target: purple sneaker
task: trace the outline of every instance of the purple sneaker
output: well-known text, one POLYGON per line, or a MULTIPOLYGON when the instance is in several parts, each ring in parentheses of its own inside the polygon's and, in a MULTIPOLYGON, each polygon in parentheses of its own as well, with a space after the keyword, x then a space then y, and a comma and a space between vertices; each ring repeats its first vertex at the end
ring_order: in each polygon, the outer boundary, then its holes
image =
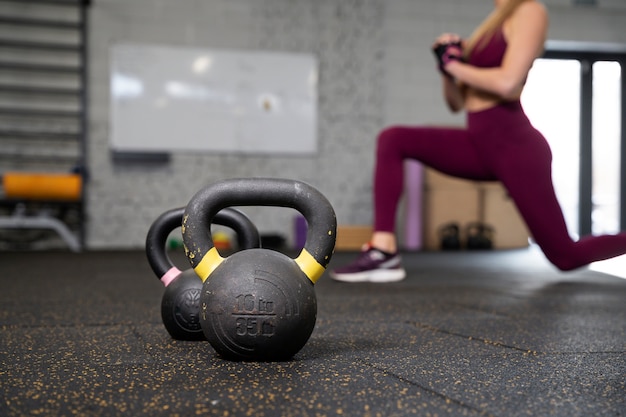
POLYGON ((368 246, 367 245, 356 260, 345 266, 330 271, 330 277, 335 280, 345 282, 366 282, 383 283, 394 282, 402 280, 406 277, 406 273, 400 262, 400 256, 397 254, 388 254, 368 246))

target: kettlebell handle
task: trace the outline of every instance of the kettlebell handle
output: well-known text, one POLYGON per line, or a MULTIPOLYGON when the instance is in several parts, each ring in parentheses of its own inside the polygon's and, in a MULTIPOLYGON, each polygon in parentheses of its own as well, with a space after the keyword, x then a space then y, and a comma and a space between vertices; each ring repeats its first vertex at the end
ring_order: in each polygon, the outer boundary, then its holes
POLYGON ((299 267, 314 284, 323 273, 333 254, 336 237, 336 215, 329 201, 315 188, 303 182, 293 180, 270 178, 241 178, 223 180, 207 186, 196 193, 186 207, 183 219, 182 232, 185 251, 192 266, 201 279, 205 280, 218 265, 224 260, 215 249, 211 235, 207 232, 212 219, 222 209, 232 206, 271 206, 293 208, 302 214, 307 221, 308 227, 305 246, 295 260, 299 267))
MULTIPOLYGON (((167 286, 181 271, 175 267, 167 253, 166 248, 167 238, 172 231, 181 226, 185 207, 165 211, 154 221, 149 230, 146 239, 146 253, 149 264, 158 278, 167 286)), ((260 235, 254 223, 242 212, 234 208, 227 208, 214 215, 212 223, 231 228, 236 234, 239 249, 260 248, 260 235)))

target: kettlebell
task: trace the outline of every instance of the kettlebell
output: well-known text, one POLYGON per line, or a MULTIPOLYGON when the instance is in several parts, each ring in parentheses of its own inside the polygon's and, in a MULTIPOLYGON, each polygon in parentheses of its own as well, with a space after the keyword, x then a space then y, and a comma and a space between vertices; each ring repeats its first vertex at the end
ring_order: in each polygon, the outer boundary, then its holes
POLYGON ((443 250, 461 250, 460 230, 459 225, 455 222, 451 222, 441 226, 439 229, 440 243, 440 248, 443 250))
POLYGON ((194 195, 186 207, 182 227, 183 242, 188 259, 196 272, 204 282, 200 299, 201 307, 200 324, 207 339, 218 355, 227 360, 266 361, 288 360, 306 344, 315 326, 317 307, 314 285, 324 272, 333 254, 336 237, 336 216, 331 204, 319 191, 305 183, 288 179, 243 178, 226 180, 209 185, 194 195), (293 208, 304 216, 308 224, 306 243, 295 259, 275 250, 260 248, 246 249, 222 258, 215 248, 208 230, 211 220, 219 210, 232 205, 276 206, 293 208))
POLYGON ((471 222, 466 227, 466 235, 467 241, 466 246, 468 250, 489 250, 493 248, 493 237, 494 231, 491 226, 480 222, 471 222))
MULTIPOLYGON (((202 282, 191 267, 181 272, 172 262, 167 253, 166 248, 167 238, 172 231, 181 226, 184 208, 179 208, 166 211, 157 218, 150 227, 146 240, 146 254, 151 268, 165 286, 161 304, 161 316, 165 327, 172 338, 180 340, 205 340, 199 321, 200 301, 202 282)), ((260 247, 260 236, 254 223, 242 212, 233 208, 228 208, 219 212, 213 219, 213 223, 231 228, 236 232, 239 249, 260 247)))

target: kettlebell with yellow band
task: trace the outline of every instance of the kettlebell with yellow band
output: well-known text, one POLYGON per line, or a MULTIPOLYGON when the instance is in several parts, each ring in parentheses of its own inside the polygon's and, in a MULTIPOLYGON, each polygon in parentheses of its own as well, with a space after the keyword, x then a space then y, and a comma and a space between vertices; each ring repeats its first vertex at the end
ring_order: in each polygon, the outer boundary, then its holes
POLYGON ((313 331, 316 322, 317 304, 314 285, 324 272, 333 254, 336 237, 336 216, 331 204, 320 192, 308 184, 294 180, 259 178, 244 178, 220 181, 201 189, 188 203, 183 216, 182 233, 186 254, 194 270, 204 282, 200 299, 200 324, 207 339, 219 355, 230 360, 276 361, 289 359, 305 345, 313 331), (306 242, 303 249, 295 259, 277 251, 261 248, 241 250, 223 259, 215 248, 209 230, 212 218, 222 209, 230 206, 271 206, 293 208, 303 215, 308 225, 306 242))

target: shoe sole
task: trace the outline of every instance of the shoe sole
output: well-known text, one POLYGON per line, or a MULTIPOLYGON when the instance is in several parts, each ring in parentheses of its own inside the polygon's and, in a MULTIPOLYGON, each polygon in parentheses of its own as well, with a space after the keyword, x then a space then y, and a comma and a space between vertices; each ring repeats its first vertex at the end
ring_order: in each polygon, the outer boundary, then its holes
POLYGON ((336 281, 354 283, 364 282, 379 283, 388 283, 401 281, 406 278, 406 271, 403 269, 388 269, 386 270, 379 270, 366 272, 345 274, 338 274, 334 272, 330 272, 330 277, 336 281))

